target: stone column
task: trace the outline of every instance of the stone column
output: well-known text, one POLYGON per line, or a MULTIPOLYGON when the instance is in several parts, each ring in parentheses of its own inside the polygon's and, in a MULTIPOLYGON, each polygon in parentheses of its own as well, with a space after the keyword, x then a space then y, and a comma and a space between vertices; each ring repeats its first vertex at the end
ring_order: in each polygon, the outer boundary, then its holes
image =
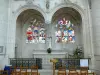
POLYGON ((5 55, 0 55, 0 69, 4 69, 4 66, 9 64, 9 60, 6 50, 7 49, 6 46, 6 42, 7 32, 8 18, 8 1, 10 0, 0 0, 0 46, 3 46, 3 54, 5 55))
POLYGON ((46 48, 52 48, 52 36, 50 28, 51 28, 50 23, 50 21, 48 21, 44 24, 46 24, 46 36, 47 34, 46 42, 46 48))
MULTIPOLYGON (((9 0, 9 3, 8 10, 9 8, 8 13, 8 20, 7 33, 7 38, 5 39, 7 39, 6 43, 6 47, 7 53, 9 57, 10 58, 14 58, 15 56, 15 51, 14 53, 15 49, 15 34, 16 28, 15 30, 16 26, 15 28, 16 24, 14 24, 14 17, 11 15, 13 15, 12 6, 12 0, 9 0)), ((15 21, 15 23, 16 23, 16 22, 15 21)))
POLYGON ((0 0, 0 46, 3 46, 3 50, 6 50, 6 41, 7 31, 8 17, 8 0, 0 0))
MULTIPOLYGON (((92 16, 92 26, 93 28, 92 29, 93 29, 93 42, 92 42, 94 46, 94 54, 95 56, 94 56, 94 62, 96 62, 94 63, 94 68, 93 69, 100 70, 100 64, 99 63, 100 63, 100 37, 99 37, 100 36, 100 0, 91 0, 91 13, 92 15, 91 16, 92 16)), ((98 71, 98 72, 100 72, 98 71)), ((99 73, 98 74, 99 74, 99 73)))

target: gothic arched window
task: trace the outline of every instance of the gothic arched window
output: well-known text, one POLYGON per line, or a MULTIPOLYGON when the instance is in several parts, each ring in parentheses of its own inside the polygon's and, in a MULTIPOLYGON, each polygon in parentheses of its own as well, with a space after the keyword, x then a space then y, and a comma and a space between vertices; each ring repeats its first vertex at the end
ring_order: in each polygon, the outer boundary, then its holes
POLYGON ((70 20, 66 20, 64 17, 63 19, 59 20, 56 26, 57 30, 55 33, 56 38, 56 42, 59 43, 74 43, 75 41, 75 36, 74 32, 73 25, 70 20))

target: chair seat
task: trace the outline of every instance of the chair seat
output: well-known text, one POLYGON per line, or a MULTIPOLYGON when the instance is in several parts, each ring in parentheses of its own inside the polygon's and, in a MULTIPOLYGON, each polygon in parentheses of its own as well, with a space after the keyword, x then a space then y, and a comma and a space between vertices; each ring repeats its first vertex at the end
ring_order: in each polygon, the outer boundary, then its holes
POLYGON ((69 72, 68 75, 79 75, 78 72, 69 72))
MULTIPOLYGON (((27 75, 32 75, 32 73, 31 72, 27 72, 27 75)), ((40 75, 39 71, 38 74, 39 75, 40 75)), ((33 73, 33 75, 35 74, 37 73, 33 73)))
POLYGON ((27 75, 27 72, 22 71, 21 74, 22 75, 27 75))
POLYGON ((31 75, 39 75, 40 73, 38 71, 38 66, 34 65, 32 66, 31 67, 31 75))
POLYGON ((8 75, 8 71, 0 70, 0 75, 8 75))
POLYGON ((77 73, 77 71, 71 71, 68 73, 77 73))
POLYGON ((58 71, 58 73, 65 73, 65 71, 58 71))
POLYGON ((14 72, 10 75, 20 75, 20 72, 14 72))
POLYGON ((66 71, 58 71, 58 75, 66 75, 66 71))

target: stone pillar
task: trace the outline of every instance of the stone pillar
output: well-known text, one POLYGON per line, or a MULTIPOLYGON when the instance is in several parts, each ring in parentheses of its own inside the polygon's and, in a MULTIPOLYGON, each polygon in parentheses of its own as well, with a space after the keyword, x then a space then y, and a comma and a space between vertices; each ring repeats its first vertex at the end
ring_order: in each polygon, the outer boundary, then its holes
POLYGON ((8 20, 7 22, 8 18, 8 0, 7 1, 5 0, 1 0, 0 3, 0 46, 3 46, 3 50, 5 50, 5 55, 6 53, 6 38, 7 32, 7 28, 8 20))
POLYGON ((85 35, 86 38, 85 39, 86 43, 84 44, 85 46, 85 56, 86 58, 90 58, 91 59, 89 64, 89 68, 92 69, 94 68, 94 62, 95 64, 94 59, 94 51, 93 38, 93 29, 91 15, 91 9, 90 9, 88 0, 84 2, 87 2, 85 3, 86 5, 85 14, 86 12, 85 16, 86 15, 85 19, 86 18, 84 22, 85 22, 85 33, 86 37, 85 35))
POLYGON ((13 7, 12 4, 12 0, 9 0, 8 13, 8 21, 7 32, 7 36, 6 40, 7 38, 6 46, 6 50, 7 52, 6 53, 8 54, 9 58, 14 58, 15 56, 15 39, 16 27, 16 23, 15 25, 16 21, 14 21, 15 19, 15 17, 13 17, 13 13, 12 8, 13 7))
POLYGON ((46 21, 45 25, 46 23, 46 33, 47 37, 46 44, 46 49, 49 48, 53 47, 52 46, 51 44, 52 42, 52 36, 51 32, 50 28, 51 30, 50 21, 46 21))
MULTIPOLYGON (((93 39, 94 49, 94 53, 95 57, 94 55, 95 60, 94 58, 95 63, 94 66, 95 66, 94 69, 99 70, 100 68, 100 64, 99 66, 100 60, 100 36, 99 38, 100 34, 100 0, 91 0, 91 9, 92 19, 93 33, 93 39)), ((98 72, 98 74, 99 74, 99 73, 98 72)))
POLYGON ((7 27, 8 21, 7 23, 8 17, 8 0, 0 0, 0 46, 3 46, 5 51, 6 46, 5 48, 6 42, 6 37, 7 31, 7 27))
POLYGON ((94 0, 96 1, 92 0, 92 5, 91 9, 92 17, 93 31, 93 41, 95 50, 95 54, 100 55, 100 36, 99 38, 100 34, 100 21, 99 23, 100 19, 100 3, 99 5, 100 1, 98 0, 94 0))
POLYGON ((4 66, 9 64, 7 52, 6 54, 6 42, 7 32, 8 18, 8 0, 0 0, 0 46, 4 46, 3 47, 4 52, 2 53, 5 55, 0 55, 0 69, 4 69, 4 66))

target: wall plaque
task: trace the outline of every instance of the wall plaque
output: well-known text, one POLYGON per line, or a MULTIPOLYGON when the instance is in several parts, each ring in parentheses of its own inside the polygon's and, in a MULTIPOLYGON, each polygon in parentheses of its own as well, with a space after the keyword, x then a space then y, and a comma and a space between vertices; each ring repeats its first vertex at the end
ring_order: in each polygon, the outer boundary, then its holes
POLYGON ((5 54, 4 46, 0 46, 0 54, 5 54))

